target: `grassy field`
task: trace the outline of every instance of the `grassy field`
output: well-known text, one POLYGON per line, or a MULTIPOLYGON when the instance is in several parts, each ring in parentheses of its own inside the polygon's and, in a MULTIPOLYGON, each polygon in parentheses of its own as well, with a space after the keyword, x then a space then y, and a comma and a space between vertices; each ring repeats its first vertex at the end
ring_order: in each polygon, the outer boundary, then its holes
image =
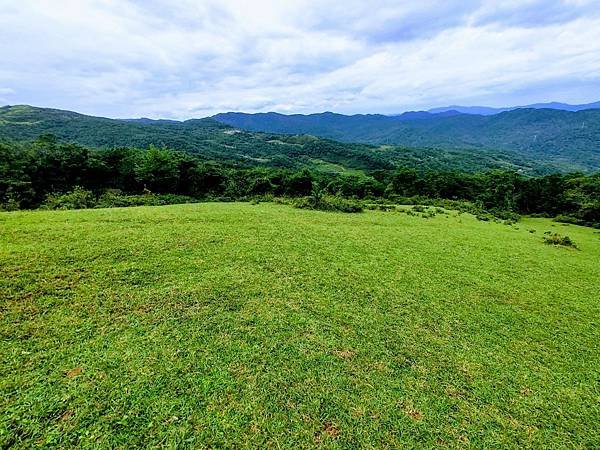
POLYGON ((96 448, 145 446, 188 447, 323 447, 600 448, 600 234, 592 229, 556 224, 544 219, 525 219, 513 227, 453 213, 428 219, 394 212, 369 212, 351 215, 300 210, 283 205, 234 203, 55 212, 0 213, 0 447, 29 448, 35 446, 96 448), (543 244, 545 230, 570 235, 579 250, 543 244))

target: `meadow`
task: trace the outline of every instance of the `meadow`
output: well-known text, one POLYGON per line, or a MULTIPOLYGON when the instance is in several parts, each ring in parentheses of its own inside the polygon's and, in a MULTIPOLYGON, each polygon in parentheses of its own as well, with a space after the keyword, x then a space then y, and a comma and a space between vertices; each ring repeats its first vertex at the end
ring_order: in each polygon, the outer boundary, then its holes
POLYGON ((479 221, 473 216, 452 211, 429 218, 397 212, 368 211, 358 214, 326 213, 267 203, 208 203, 165 206, 69 211, 25 211, 0 214, 0 448, 60 447, 64 448, 203 447, 336 448, 600 448, 600 235, 597 230, 528 217, 513 225, 479 221), (578 249, 544 244, 546 231, 569 235, 578 249))

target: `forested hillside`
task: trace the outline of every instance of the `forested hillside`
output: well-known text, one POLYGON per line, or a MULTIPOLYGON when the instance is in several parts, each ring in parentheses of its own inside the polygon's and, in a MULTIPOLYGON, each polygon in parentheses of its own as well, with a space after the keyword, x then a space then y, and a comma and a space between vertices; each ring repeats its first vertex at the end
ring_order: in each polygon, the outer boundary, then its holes
MULTIPOLYGON (((305 167, 332 172, 355 170, 389 169, 401 166, 449 170, 478 171, 497 168, 535 175, 549 173, 562 169, 564 165, 555 164, 507 150, 453 146, 441 149, 419 144, 415 146, 375 145, 345 143, 303 135, 289 135, 242 131, 212 119, 196 119, 183 122, 145 119, 121 120, 94 117, 66 111, 25 106, 0 107, 0 141, 33 141, 43 134, 52 134, 64 141, 96 148, 127 147, 146 148, 151 145, 194 153, 207 160, 227 161, 245 165, 294 168, 305 167)), ((331 114, 315 117, 315 123, 322 123, 323 128, 306 130, 312 134, 325 135, 332 123, 339 123, 335 136, 344 137, 348 119, 352 122, 345 141, 352 141, 352 132, 365 134, 392 119, 381 116, 357 116, 353 118, 331 114), (364 117, 369 120, 362 124, 364 117)), ((271 132, 291 132, 283 126, 271 132)), ((278 116, 285 122, 290 116, 278 116)))
POLYGON ((430 147, 444 149, 467 149, 476 150, 487 149, 511 151, 523 157, 551 164, 566 171, 573 170, 595 171, 600 169, 600 110, 596 109, 574 112, 546 109, 519 109, 490 116, 465 114, 441 115, 432 115, 422 120, 404 120, 400 118, 380 115, 360 115, 348 116, 331 113, 289 116, 273 113, 259 114, 227 113, 214 116, 215 120, 243 129, 266 132, 311 134, 347 142, 360 142, 379 145, 386 144, 413 147, 430 147))

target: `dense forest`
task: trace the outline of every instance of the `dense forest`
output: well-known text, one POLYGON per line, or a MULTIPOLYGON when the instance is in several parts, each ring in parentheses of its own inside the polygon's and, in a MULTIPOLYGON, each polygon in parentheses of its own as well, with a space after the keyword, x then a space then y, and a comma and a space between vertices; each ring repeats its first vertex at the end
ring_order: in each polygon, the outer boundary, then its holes
POLYGON ((62 142, 53 135, 43 135, 34 141, 0 145, 0 201, 3 209, 34 208, 45 205, 76 189, 88 191, 97 199, 107 195, 117 196, 148 193, 179 195, 187 198, 230 200, 269 196, 307 197, 318 190, 330 195, 360 200, 379 200, 391 202, 415 202, 434 199, 466 201, 485 211, 545 215, 586 225, 600 225, 600 174, 588 176, 581 174, 554 174, 541 177, 527 177, 514 172, 498 170, 473 173, 425 168, 376 168, 371 170, 340 173, 310 170, 306 168, 259 167, 211 161, 194 154, 151 146, 147 149, 124 147, 94 149, 75 144, 62 142))

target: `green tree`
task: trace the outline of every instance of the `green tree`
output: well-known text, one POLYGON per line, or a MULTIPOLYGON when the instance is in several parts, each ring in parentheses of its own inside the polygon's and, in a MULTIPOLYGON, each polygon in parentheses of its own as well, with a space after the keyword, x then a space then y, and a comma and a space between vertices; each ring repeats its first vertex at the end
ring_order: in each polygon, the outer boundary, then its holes
POLYGON ((148 150, 138 162, 135 169, 136 177, 137 181, 153 192, 161 193, 174 192, 177 185, 178 175, 178 163, 176 155, 172 152, 166 149, 161 149, 151 146, 148 150))

